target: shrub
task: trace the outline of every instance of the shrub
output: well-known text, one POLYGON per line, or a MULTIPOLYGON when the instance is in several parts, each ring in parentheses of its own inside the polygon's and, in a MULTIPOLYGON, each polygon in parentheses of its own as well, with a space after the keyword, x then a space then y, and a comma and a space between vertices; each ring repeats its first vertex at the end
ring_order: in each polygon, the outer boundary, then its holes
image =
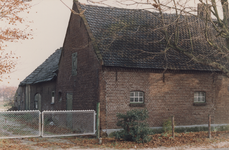
POLYGON ((117 116, 118 119, 117 126, 124 128, 120 131, 117 131, 115 135, 116 139, 122 139, 128 141, 134 141, 140 143, 145 143, 150 141, 151 139, 152 138, 148 135, 152 134, 152 131, 148 126, 146 122, 144 122, 148 117, 148 112, 145 108, 144 110, 135 110, 127 111, 127 113, 125 114, 118 113, 117 116))
POLYGON ((172 122, 170 118, 169 118, 163 122, 163 129, 164 133, 172 133, 172 122))

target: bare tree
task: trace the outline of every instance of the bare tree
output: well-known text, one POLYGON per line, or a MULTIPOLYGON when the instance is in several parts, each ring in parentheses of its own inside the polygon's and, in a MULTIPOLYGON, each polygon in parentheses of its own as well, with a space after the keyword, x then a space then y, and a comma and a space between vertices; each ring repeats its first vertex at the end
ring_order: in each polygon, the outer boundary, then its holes
MULTIPOLYGON (((28 39, 31 35, 30 31, 20 28, 19 25, 24 23, 25 19, 21 17, 20 18, 20 13, 27 11, 28 12, 29 7, 30 9, 30 4, 22 0, 1 0, 0 3, 0 24, 1 22, 0 29, 0 81, 4 80, 3 79, 3 75, 10 73, 15 67, 18 57, 12 52, 5 52, 3 47, 7 47, 6 43, 9 42, 15 42, 15 41, 28 39)), ((31 0, 27 0, 25 1, 29 1, 31 0)), ((29 26, 25 27, 28 28, 28 27, 29 26)))
POLYGON ((18 87, 8 87, 2 86, 4 87, 0 87, 0 97, 2 97, 4 101, 13 101, 17 88, 18 87))
MULTIPOLYGON (((102 34, 109 34, 113 31, 109 39, 100 38, 96 40, 105 49, 109 50, 114 42, 124 38, 131 38, 131 40, 125 40, 125 45, 129 45, 127 41, 131 41, 129 49, 136 52, 132 55, 128 56, 135 59, 141 59, 142 61, 146 61, 150 59, 159 59, 159 56, 163 55, 165 63, 163 66, 164 69, 172 69, 173 64, 173 60, 178 58, 180 61, 190 67, 187 69, 193 69, 198 68, 198 65, 208 66, 211 71, 220 71, 228 77, 229 77, 229 11, 228 0, 202 0, 196 1, 200 4, 191 5, 192 0, 119 0, 115 0, 116 3, 121 6, 141 6, 141 9, 147 10, 152 17, 148 17, 141 16, 141 23, 135 22, 129 16, 129 19, 115 18, 120 24, 114 24, 104 28, 102 34), (143 48, 136 43, 141 43, 141 45, 161 47, 161 50, 157 51, 151 51, 143 48), (145 40, 139 41, 134 37, 139 34, 144 35, 145 40), (126 37, 124 32, 128 31, 132 33, 131 37, 126 37)), ((111 6, 106 0, 88 0, 89 3, 94 3, 103 4, 111 6)), ((116 53, 123 56, 122 50, 116 53)))

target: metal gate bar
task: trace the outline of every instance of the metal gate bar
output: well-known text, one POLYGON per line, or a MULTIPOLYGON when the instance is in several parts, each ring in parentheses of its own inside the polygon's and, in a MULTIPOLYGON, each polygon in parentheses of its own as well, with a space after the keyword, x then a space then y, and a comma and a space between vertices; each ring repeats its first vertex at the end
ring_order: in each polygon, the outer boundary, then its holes
POLYGON ((34 137, 39 137, 41 134, 41 114, 39 110, 32 110, 28 111, 0 111, 0 139, 11 138, 15 138, 34 137))
POLYGON ((36 137, 40 137, 38 136, 47 137, 69 136, 86 135, 95 135, 95 116, 96 114, 94 110, 80 110, 58 111, 43 111, 42 113, 38 110, 30 110, 26 111, 0 111, 0 139, 9 138, 13 138, 36 137))

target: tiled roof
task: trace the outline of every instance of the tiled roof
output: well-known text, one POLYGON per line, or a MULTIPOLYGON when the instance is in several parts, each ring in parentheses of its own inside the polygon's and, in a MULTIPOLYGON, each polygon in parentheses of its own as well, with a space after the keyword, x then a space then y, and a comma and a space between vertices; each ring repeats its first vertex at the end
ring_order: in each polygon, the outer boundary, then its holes
POLYGON ((20 83, 21 87, 23 85, 29 84, 33 84, 43 82, 50 81, 56 77, 57 76, 56 72, 58 69, 58 65, 61 53, 62 48, 58 49, 54 52, 54 53, 39 66, 29 75, 20 83))
MULTIPOLYGON (((162 27, 160 21, 158 18, 159 14, 144 10, 128 9, 105 7, 80 4, 81 9, 85 10, 84 15, 91 31, 96 41, 99 53, 101 54, 104 66, 110 66, 134 68, 170 69, 175 70, 191 70, 214 71, 218 70, 209 66, 195 63, 185 55, 169 48, 165 54, 166 43, 164 39, 164 35, 158 29, 162 27)), ((184 20, 188 19, 188 26, 192 27, 187 29, 187 24, 181 22, 179 29, 179 36, 181 37, 178 44, 183 48, 187 50, 192 50, 194 55, 201 57, 207 53, 209 48, 205 41, 200 40, 201 36, 205 36, 200 34, 203 30, 205 22, 195 17, 187 16, 189 17, 179 16, 184 20), (193 46, 187 40, 191 35, 193 46)), ((177 18, 172 14, 164 14, 165 21, 168 25, 177 18)), ((172 35, 176 25, 170 25, 168 28, 168 33, 170 38, 175 38, 172 35)))

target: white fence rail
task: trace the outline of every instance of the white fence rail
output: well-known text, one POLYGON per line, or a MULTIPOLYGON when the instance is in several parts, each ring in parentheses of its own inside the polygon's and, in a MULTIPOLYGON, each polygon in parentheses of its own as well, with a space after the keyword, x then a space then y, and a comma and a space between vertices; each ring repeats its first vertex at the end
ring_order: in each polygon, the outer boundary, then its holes
POLYGON ((13 138, 32 137, 39 137, 41 134, 41 122, 40 111, 36 110, 34 111, 1 111, 0 114, 0 138, 13 138))
POLYGON ((33 111, 0 111, 0 139, 7 138, 12 138, 35 137, 40 137, 38 136, 47 137, 69 136, 86 135, 95 135, 95 116, 96 114, 94 110, 83 110, 61 111, 43 111, 42 113, 37 110, 33 111))
POLYGON ((67 136, 88 135, 96 134, 95 133, 95 116, 96 114, 94 110, 74 110, 72 111, 43 111, 42 114, 42 137, 48 137, 67 136))

